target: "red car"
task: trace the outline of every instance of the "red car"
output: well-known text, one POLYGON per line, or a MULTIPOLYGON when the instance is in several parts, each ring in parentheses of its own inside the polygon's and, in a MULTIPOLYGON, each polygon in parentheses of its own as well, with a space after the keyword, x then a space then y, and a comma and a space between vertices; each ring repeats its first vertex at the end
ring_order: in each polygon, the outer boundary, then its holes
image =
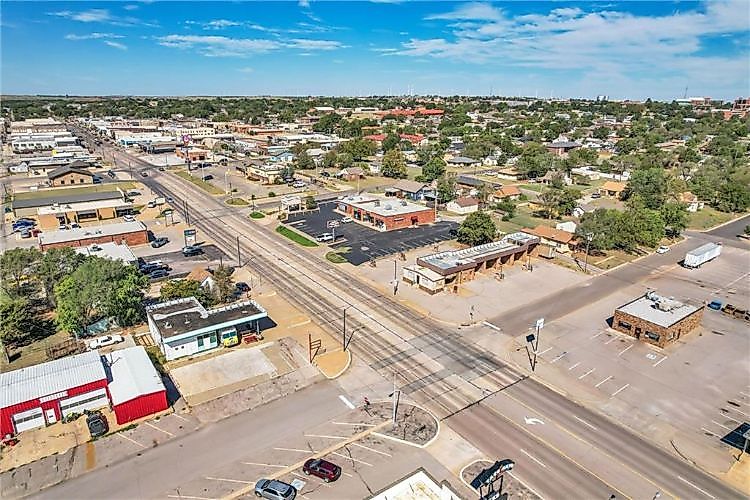
POLYGON ((341 476, 341 467, 325 460, 321 459, 308 459, 303 466, 303 472, 307 475, 313 475, 323 479, 324 482, 330 482, 335 481, 341 476))

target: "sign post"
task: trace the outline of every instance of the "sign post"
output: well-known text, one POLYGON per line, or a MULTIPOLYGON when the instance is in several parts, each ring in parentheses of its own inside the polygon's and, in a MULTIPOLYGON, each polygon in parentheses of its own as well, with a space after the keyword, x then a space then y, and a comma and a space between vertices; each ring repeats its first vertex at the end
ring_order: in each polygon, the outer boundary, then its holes
POLYGON ((186 229, 183 231, 185 247, 186 246, 188 246, 196 244, 197 229, 186 229))
POLYGON ((328 221, 327 222, 327 227, 331 229, 332 231, 333 242, 335 242, 335 228, 339 226, 340 222, 336 220, 330 220, 328 221))

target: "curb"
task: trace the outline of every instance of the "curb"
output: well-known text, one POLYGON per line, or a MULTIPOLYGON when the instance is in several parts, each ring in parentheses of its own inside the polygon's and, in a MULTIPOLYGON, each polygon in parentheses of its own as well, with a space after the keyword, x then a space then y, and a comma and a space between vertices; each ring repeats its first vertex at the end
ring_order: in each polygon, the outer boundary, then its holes
POLYGON ((352 362, 352 357, 350 351, 345 351, 347 354, 347 362, 341 370, 335 374, 330 376, 327 374, 316 364, 316 366, 326 379, 331 380, 338 378, 346 372, 350 366, 352 362))

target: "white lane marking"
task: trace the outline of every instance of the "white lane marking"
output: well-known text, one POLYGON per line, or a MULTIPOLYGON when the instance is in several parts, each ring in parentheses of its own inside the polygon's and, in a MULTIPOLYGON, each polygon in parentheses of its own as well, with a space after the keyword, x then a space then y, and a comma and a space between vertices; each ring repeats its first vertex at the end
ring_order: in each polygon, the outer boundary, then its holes
POLYGON ((365 423, 347 422, 342 422, 332 421, 331 423, 335 425, 339 425, 358 426, 369 427, 373 427, 376 425, 374 424, 365 423))
POLYGON ((303 453, 316 453, 316 451, 314 450, 309 450, 290 448, 285 448, 277 447, 272 449, 279 451, 291 451, 303 453))
POLYGON ((704 494, 710 498, 714 499, 717 497, 715 497, 709 493, 692 483, 682 477, 678 475, 678 479, 689 485, 704 494))
POLYGON ((724 425, 720 423, 715 421, 716 420, 711 420, 711 422, 727 430, 732 430, 731 428, 724 425))
POLYGON ((146 446, 126 436, 122 433, 117 433, 117 435, 118 435, 124 439, 125 439, 133 443, 142 448, 146 448, 146 446))
POLYGON ((502 331, 500 328, 493 324, 486 321, 484 321, 483 324, 488 327, 494 330, 498 331, 502 331))
POLYGON ((288 465, 284 465, 270 464, 264 463, 246 462, 242 462, 242 464, 247 465, 261 466, 268 467, 284 468, 289 467, 288 465))
POLYGON ((591 369, 582 375, 578 377, 579 380, 582 379, 596 370, 593 368, 591 369))
POLYGON ((667 356, 665 356, 658 361, 651 366, 655 367, 657 366, 669 357, 667 356))
POLYGON ((613 378, 613 376, 609 376, 607 377, 595 385, 596 389, 597 388, 606 382, 613 378))
POLYGON ((343 439, 345 440, 350 438, 348 437, 343 436, 327 435, 307 434, 304 434, 305 437, 314 437, 328 439, 343 439))
POLYGON ((570 371, 574 369, 581 364, 579 363, 581 362, 576 362, 576 363, 568 368, 569 372, 570 371))
POLYGON ((629 383, 626 384, 612 394, 611 397, 614 397, 622 391, 628 387, 629 387, 629 383))
POLYGON ((591 339, 594 339, 601 335, 605 333, 605 331, 600 331, 600 332, 591 337, 591 339))
POLYGON ((170 498, 176 498, 192 500, 214 500, 213 498, 205 497, 194 496, 180 495, 166 495, 170 498))
POLYGON ((544 497, 532 488, 525 483, 519 478, 511 472, 509 470, 508 474, 520 483, 527 489, 535 495, 541 500, 544 500, 544 497))
POLYGON ((173 416, 180 419, 184 421, 188 421, 188 419, 176 413, 174 413, 173 416))
POLYGON ((392 455, 388 453, 357 443, 351 443, 352 446, 357 446, 357 447, 365 449, 375 453, 383 455, 388 457, 392 457, 392 455))
POLYGON ((701 430, 708 434, 709 434, 715 437, 719 438, 722 437, 718 435, 712 431, 705 428, 706 427, 701 427, 701 430))
POLYGON ((174 436, 174 434, 170 432, 160 428, 154 425, 147 421, 143 422, 143 423, 149 426, 172 437, 174 436))
POLYGON ((371 466, 372 468, 372 464, 363 461, 352 457, 347 456, 337 452, 333 452, 332 454, 336 455, 345 459, 350 460, 354 462, 360 463, 367 466, 371 466))
POLYGON ((621 351, 618 355, 619 356, 621 356, 635 345, 633 344, 631 344, 631 345, 621 351))
POLYGON ((594 430, 597 430, 597 428, 588 422, 580 418, 575 415, 573 415, 574 418, 590 428, 594 430))
POLYGON ((204 479, 219 481, 232 482, 236 483, 249 484, 255 484, 255 482, 251 481, 240 480, 227 478, 210 477, 208 476, 204 479))
POLYGON ((750 397, 750 394, 748 394, 744 392, 740 391, 740 395, 741 394, 747 397, 750 397))
POLYGON ((353 477, 353 475, 349 473, 345 472, 342 471, 342 474, 348 477, 353 477))
POLYGON ((542 462, 533 456, 531 455, 523 449, 519 449, 519 451, 520 451, 534 461, 540 465, 544 468, 547 468, 547 466, 542 462))
POLYGON ((357 407, 343 395, 339 395, 339 399, 348 407, 351 409, 355 409, 357 407))
MULTIPOLYGON (((308 482, 311 482, 311 476, 304 475, 296 472, 291 472, 291 474, 300 478, 304 479, 308 482)), ((329 484, 322 480, 319 482, 314 483, 316 484, 330 488, 333 486, 329 484)))
POLYGON ((567 354, 567 352, 563 352, 563 353, 554 358, 551 362, 552 363, 554 363, 560 359, 567 354))
POLYGON ((750 414, 748 414, 732 406, 732 410, 742 414, 743 415, 747 417, 750 417, 750 414))
POLYGON ((543 351, 537 353, 538 356, 540 356, 544 354, 553 348, 551 347, 548 348, 543 351))
POLYGON ((608 344, 616 340, 618 338, 614 336, 613 337, 609 339, 609 340, 604 343, 607 344, 608 344))

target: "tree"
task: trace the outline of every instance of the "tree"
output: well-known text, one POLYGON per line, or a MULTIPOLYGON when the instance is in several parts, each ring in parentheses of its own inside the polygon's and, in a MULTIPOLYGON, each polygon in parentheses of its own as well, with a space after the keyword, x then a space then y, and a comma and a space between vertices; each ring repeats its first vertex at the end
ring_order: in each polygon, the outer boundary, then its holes
POLYGON ((620 225, 621 211, 599 208, 593 212, 584 214, 576 229, 576 233, 582 241, 586 240, 589 234, 591 237, 590 248, 598 250, 606 250, 614 248, 617 242, 616 238, 617 234, 616 229, 620 225))
POLYGON ((747 184, 743 184, 732 179, 730 179, 718 188, 717 197, 717 208, 722 211, 727 212, 744 212, 750 205, 750 186, 747 184))
POLYGON ((577 166, 590 165, 595 164, 598 158, 598 154, 597 151, 591 148, 577 148, 569 153, 568 158, 568 162, 573 166, 577 166))
POLYGON ((432 181, 441 177, 445 174, 446 170, 446 165, 445 161, 441 158, 437 157, 432 157, 422 168, 422 176, 426 182, 432 181))
POLYGON ((221 303, 225 303, 229 301, 233 295, 235 288, 231 275, 232 274, 230 269, 224 266, 220 266, 213 272, 214 288, 214 293, 218 302, 221 303))
POLYGON ((672 237, 678 236, 683 230, 687 228, 689 221, 689 216, 685 204, 673 202, 663 204, 659 211, 664 222, 666 234, 672 237))
POLYGON ((335 113, 329 113, 322 116, 312 127, 314 132, 325 133, 332 133, 335 131, 336 127, 342 119, 342 117, 335 113))
POLYGON ((510 200, 503 200, 495 204, 494 208, 499 211, 503 212, 503 220, 507 221, 511 219, 515 216, 516 210, 516 206, 514 202, 510 200))
POLYGON ((0 306, 0 341, 5 348, 27 345, 33 341, 44 337, 51 333, 48 329, 44 327, 44 323, 32 309, 27 298, 19 298, 3 302, 0 306))
POLYGON ((471 246, 476 246, 493 241, 497 230, 495 224, 490 215, 482 211, 470 213, 459 228, 457 241, 471 246))
POLYGON ((388 151, 392 150, 397 147, 401 140, 399 135, 391 133, 387 135, 385 139, 382 142, 382 147, 383 151, 388 151))
POLYGON ((395 149, 391 149, 384 156, 381 170, 381 174, 386 177, 403 179, 407 177, 407 171, 404 157, 400 150, 395 149))
POLYGON ((354 160, 351 154, 347 153, 343 153, 338 155, 337 160, 338 166, 342 168, 348 168, 354 165, 354 160))
POLYGON ((316 208, 317 208, 317 203, 313 195, 309 195, 304 198, 305 208, 308 210, 312 210, 316 208))
POLYGON ((529 143, 524 149, 516 164, 516 169, 522 174, 530 178, 535 178, 540 177, 547 173, 551 168, 553 163, 553 158, 540 144, 534 143, 529 143))
POLYGON ((437 195, 439 203, 446 203, 456 199, 456 178, 455 174, 447 174, 439 179, 437 185, 437 195))
POLYGON ((332 168, 336 166, 337 154, 336 150, 329 150, 325 155, 322 162, 323 167, 328 168, 332 168))
POLYGON ((195 297, 204 307, 210 307, 213 303, 213 298, 201 285, 198 281, 191 279, 184 279, 180 280, 171 280, 166 282, 161 286, 160 295, 162 300, 171 300, 181 298, 195 297))
POLYGON ((315 168, 315 164, 313 159, 309 155, 306 151, 301 151, 296 157, 295 162, 296 168, 306 170, 315 168))
POLYGON ((638 169, 633 172, 626 187, 623 198, 627 199, 636 196, 640 198, 646 208, 657 209, 663 205, 667 198, 669 193, 667 176, 662 168, 656 167, 638 169))
POLYGON ((367 157, 372 155, 376 152, 377 148, 376 144, 372 141, 367 139, 355 139, 342 143, 340 147, 339 146, 340 153, 348 153, 355 161, 359 161, 367 157))
POLYGON ((71 247, 63 247, 61 248, 51 248, 44 253, 36 269, 36 276, 41 285, 49 305, 55 306, 54 292, 54 288, 56 284, 74 271, 85 259, 83 255, 76 252, 71 247))
POLYGON ((611 132, 610 128, 604 127, 598 127, 593 130, 592 135, 594 138, 598 139, 603 140, 607 138, 611 132))
POLYGON ((38 262, 41 256, 40 252, 34 248, 13 248, 4 252, 0 257, 0 277, 4 291, 12 296, 20 296, 22 293, 22 283, 33 265, 38 262))

